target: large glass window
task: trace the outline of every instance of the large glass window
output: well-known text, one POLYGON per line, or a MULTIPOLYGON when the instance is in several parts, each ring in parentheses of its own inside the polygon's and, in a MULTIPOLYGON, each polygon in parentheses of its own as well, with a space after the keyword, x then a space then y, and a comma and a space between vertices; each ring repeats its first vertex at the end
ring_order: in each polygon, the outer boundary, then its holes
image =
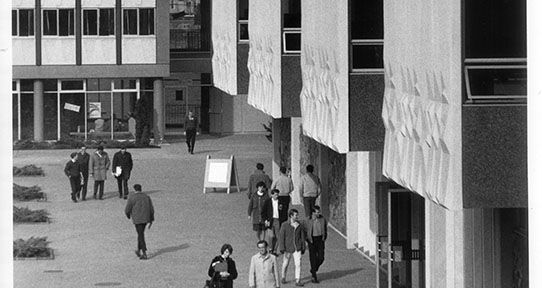
POLYGON ((154 8, 141 8, 137 9, 123 9, 123 35, 155 35, 154 8))
POLYGON ((48 9, 43 11, 43 35, 48 36, 69 36, 74 35, 74 9, 56 9, 52 10, 48 9))
POLYGON ((301 0, 282 0, 283 26, 283 53, 301 53, 301 0))
POLYGON ((352 72, 383 72, 383 47, 384 43, 383 26, 383 0, 359 1, 352 0, 350 3, 350 23, 351 51, 350 63, 352 72))
POLYGON ((238 0, 238 40, 241 42, 245 42, 249 40, 248 24, 249 10, 248 0, 238 0))
POLYGON ((115 35, 115 18, 114 9, 112 8, 107 8, 105 9, 99 9, 99 34, 100 36, 104 36, 115 35))
POLYGON ((12 10, 12 36, 20 36, 18 37, 33 36, 34 34, 34 9, 20 9, 18 10, 12 10))
POLYGON ((465 80, 468 102, 482 103, 487 102, 502 102, 525 103, 527 99, 527 64, 526 9, 526 0, 517 1, 503 0, 481 0, 479 1, 465 1, 465 8, 465 80))
MULTIPOLYGON (((210 27, 211 23, 210 19, 211 9, 210 0, 170 0, 170 50, 177 52, 191 52, 195 51, 210 52, 210 27)), ((178 55, 182 58, 181 54, 172 54, 172 58, 178 55)))
POLYGON ((91 10, 83 10, 83 35, 97 35, 98 33, 98 11, 93 9, 91 10))

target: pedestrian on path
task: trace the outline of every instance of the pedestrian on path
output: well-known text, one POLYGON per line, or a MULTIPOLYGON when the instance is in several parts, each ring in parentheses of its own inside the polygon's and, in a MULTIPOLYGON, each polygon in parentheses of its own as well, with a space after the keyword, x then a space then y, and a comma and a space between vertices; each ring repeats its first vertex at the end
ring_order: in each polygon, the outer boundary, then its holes
POLYGON ((278 241, 277 241, 280 231, 280 225, 279 216, 282 212, 283 207, 280 203, 279 196, 279 190, 273 189, 271 192, 271 197, 264 202, 262 212, 262 218, 266 227, 265 236, 267 243, 269 243, 269 252, 276 255, 278 251, 277 247, 278 241))
POLYGON ((249 177, 249 181, 247 186, 248 188, 247 195, 250 200, 252 196, 252 195, 256 193, 257 189, 257 185, 260 181, 264 183, 266 188, 271 186, 272 182, 271 178, 263 171, 264 167, 265 166, 261 163, 257 163, 256 165, 256 169, 253 174, 249 177))
POLYGON ((185 118, 184 125, 185 131, 186 141, 188 148, 188 153, 193 154, 196 138, 198 126, 198 120, 196 116, 194 115, 193 111, 189 111, 187 116, 185 118))
POLYGON ((276 256, 269 253, 268 250, 268 244, 265 240, 261 240, 257 242, 257 246, 259 251, 256 255, 252 256, 249 269, 249 288, 276 288, 280 287, 279 276, 279 271, 276 256))
POLYGON ((128 181, 130 177, 133 166, 133 162, 131 154, 127 150, 126 144, 122 144, 120 151, 114 154, 113 161, 113 167, 112 172, 117 180, 118 190, 119 194, 119 198, 127 199, 129 192, 128 185, 128 181))
POLYGON ((327 221, 325 217, 321 214, 321 210, 319 206, 315 205, 312 211, 311 217, 307 220, 305 226, 307 231, 306 235, 309 251, 311 270, 310 270, 312 277, 311 281, 314 283, 319 283, 317 276, 318 269, 324 261, 325 242, 327 238, 327 221))
POLYGON ((311 210, 313 209, 316 204, 316 199, 320 196, 321 190, 321 185, 318 176, 313 174, 314 166, 310 164, 306 166, 306 173, 301 177, 300 181, 300 185, 299 189, 300 197, 303 201, 304 208, 305 212, 305 217, 309 218, 311 214, 311 210))
POLYGON ((280 174, 278 178, 274 180, 270 188, 271 190, 276 189, 279 191, 278 200, 282 208, 279 212, 279 218, 280 224, 288 220, 288 216, 287 214, 289 209, 289 205, 291 201, 291 194, 294 188, 292 180, 287 174, 287 168, 283 166, 279 168, 280 174))
POLYGON ((71 159, 66 164, 64 171, 65 174, 69 179, 71 190, 71 198, 74 203, 77 203, 76 196, 76 195, 80 188, 81 176, 79 164, 77 162, 78 157, 78 153, 74 152, 70 155, 71 159))
POLYGON ((233 252, 233 247, 229 244, 224 244, 220 250, 221 254, 213 258, 210 265, 208 270, 208 274, 214 281, 218 281, 222 288, 233 288, 233 280, 237 279, 238 273, 236 267, 235 261, 230 257, 233 252))
POLYGON ((285 284, 287 283, 286 278, 286 274, 290 259, 293 257, 295 268, 295 277, 296 281, 295 286, 301 287, 304 286, 300 281, 301 277, 301 258, 305 251, 305 231, 303 226, 299 221, 299 212, 295 209, 291 209, 288 214, 289 216, 289 221, 283 223, 280 230, 278 242, 279 242, 279 250, 281 254, 284 254, 281 274, 282 278, 281 282, 285 284))
POLYGON ((256 233, 257 239, 260 240, 265 240, 265 233, 266 227, 262 217, 262 214, 264 203, 269 197, 266 191, 266 186, 264 182, 259 182, 257 185, 257 192, 252 197, 249 201, 248 208, 248 219, 252 219, 253 229, 256 233))
POLYGON ((77 161, 79 165, 81 174, 82 176, 81 187, 77 194, 77 198, 79 198, 83 201, 86 201, 87 187, 88 180, 89 176, 89 160, 90 156, 86 151, 87 147, 84 145, 80 147, 80 149, 77 161))
POLYGON ((125 209, 125 213, 128 219, 132 218, 132 221, 135 226, 138 236, 138 242, 137 249, 135 252, 139 259, 143 260, 147 259, 147 248, 144 234, 146 225, 148 224, 148 228, 150 229, 154 220, 154 208, 150 197, 142 192, 142 186, 139 184, 135 184, 134 187, 135 193, 129 196, 125 209))
POLYGON ((90 175, 94 178, 94 189, 93 198, 97 200, 97 193, 99 189, 98 199, 103 200, 104 183, 107 178, 107 172, 110 167, 110 160, 107 153, 104 150, 103 146, 100 145, 95 152, 91 156, 89 162, 89 171, 90 175))

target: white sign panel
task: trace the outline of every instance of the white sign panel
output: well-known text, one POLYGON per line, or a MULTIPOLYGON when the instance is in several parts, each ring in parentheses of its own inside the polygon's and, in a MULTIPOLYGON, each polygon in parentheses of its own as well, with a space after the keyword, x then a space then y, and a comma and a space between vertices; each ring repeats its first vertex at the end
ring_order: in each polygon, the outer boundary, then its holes
POLYGON ((64 108, 64 109, 76 112, 79 112, 80 111, 80 107, 81 106, 72 104, 68 103, 65 103, 64 108))

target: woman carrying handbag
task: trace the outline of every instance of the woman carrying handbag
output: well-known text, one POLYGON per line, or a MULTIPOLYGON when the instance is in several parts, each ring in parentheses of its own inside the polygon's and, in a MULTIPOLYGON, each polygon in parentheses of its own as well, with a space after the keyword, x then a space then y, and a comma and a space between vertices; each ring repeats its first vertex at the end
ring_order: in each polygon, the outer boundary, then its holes
POLYGON ((236 268, 234 260, 230 257, 233 251, 232 245, 228 244, 224 244, 221 249, 221 255, 214 257, 210 265, 208 270, 208 274, 211 279, 206 281, 206 287, 213 288, 233 288, 233 280, 237 278, 238 274, 236 268))

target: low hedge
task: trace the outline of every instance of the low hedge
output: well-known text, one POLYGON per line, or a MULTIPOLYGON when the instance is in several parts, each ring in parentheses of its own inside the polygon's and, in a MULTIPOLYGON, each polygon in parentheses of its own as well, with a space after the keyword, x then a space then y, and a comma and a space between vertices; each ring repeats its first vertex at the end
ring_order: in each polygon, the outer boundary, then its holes
POLYGON ((13 245, 13 254, 14 258, 44 257, 51 257, 51 250, 48 246, 50 242, 47 241, 47 237, 31 237, 27 240, 21 239, 14 240, 13 245))
POLYGON ((38 142, 30 140, 21 140, 14 142, 13 146, 13 150, 34 150, 57 149, 78 149, 83 146, 91 149, 96 148, 101 145, 105 148, 120 148, 121 146, 125 146, 128 148, 161 148, 156 145, 149 145, 137 144, 133 141, 104 140, 101 139, 97 140, 87 140, 87 141, 70 138, 63 138, 57 141, 45 142, 38 142))
POLYGON ((27 165, 20 168, 15 166, 13 166, 13 176, 45 176, 44 172, 42 168, 31 164, 32 165, 27 165))
POLYGON ((29 201, 37 199, 41 199, 45 198, 44 194, 39 186, 35 186, 29 187, 17 185, 18 184, 13 183, 13 200, 24 201, 29 201))
POLYGON ((49 218, 49 213, 45 210, 42 209, 38 210, 32 210, 27 207, 19 207, 13 206, 13 219, 14 223, 34 223, 47 222, 49 218))

